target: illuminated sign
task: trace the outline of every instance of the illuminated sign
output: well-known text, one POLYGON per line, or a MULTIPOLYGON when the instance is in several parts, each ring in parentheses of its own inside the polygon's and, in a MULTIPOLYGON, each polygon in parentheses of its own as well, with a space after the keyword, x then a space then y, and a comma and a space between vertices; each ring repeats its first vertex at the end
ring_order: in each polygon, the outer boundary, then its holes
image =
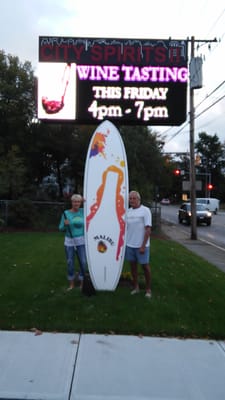
POLYGON ((186 119, 186 104, 188 75, 187 60, 187 42, 175 40, 104 39, 96 38, 39 37, 38 97, 38 118, 45 120, 68 120, 80 123, 94 123, 107 119, 119 124, 146 125, 181 125, 186 119))

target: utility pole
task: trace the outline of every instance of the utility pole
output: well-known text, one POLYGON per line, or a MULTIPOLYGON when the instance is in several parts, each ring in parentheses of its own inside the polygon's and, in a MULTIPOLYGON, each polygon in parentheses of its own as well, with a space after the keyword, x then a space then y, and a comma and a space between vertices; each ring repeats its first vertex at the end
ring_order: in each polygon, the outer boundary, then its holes
MULTIPOLYGON (((195 88, 191 85, 191 81, 190 83, 190 120, 190 189, 191 211, 191 239, 197 240, 197 231, 196 208, 196 184, 195 161, 195 142, 194 138, 195 134, 195 129, 194 122, 195 118, 194 99, 194 92, 195 88)), ((216 39, 210 40, 195 40, 194 36, 192 36, 190 42, 191 40, 191 60, 194 59, 194 48, 195 42, 216 42, 216 39)), ((190 79, 191 80, 191 76, 190 79)))
MULTIPOLYGON (((190 189, 191 211, 191 239, 196 240, 197 240, 197 231, 196 210, 196 179, 195 168, 194 137, 194 119, 195 115, 194 104, 194 89, 190 82, 190 189)), ((195 40, 193 36, 191 38, 191 60, 194 59, 194 46, 195 40)))

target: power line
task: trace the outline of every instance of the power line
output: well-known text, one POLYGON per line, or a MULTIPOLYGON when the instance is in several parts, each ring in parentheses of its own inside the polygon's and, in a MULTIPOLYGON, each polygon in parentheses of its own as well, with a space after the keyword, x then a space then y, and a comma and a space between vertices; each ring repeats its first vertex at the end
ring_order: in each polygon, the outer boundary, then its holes
MULTIPOLYGON (((220 97, 220 98, 215 101, 205 109, 197 115, 195 115, 194 120, 196 120, 198 118, 207 111, 219 102, 225 98, 225 93, 224 95, 220 97)), ((186 122, 184 126, 179 130, 173 134, 169 140, 167 140, 167 144, 168 143, 172 140, 180 133, 181 133, 186 126, 189 125, 189 122, 186 122)))
MULTIPOLYGON (((197 115, 195 115, 194 120, 195 120, 211 108, 225 97, 225 95, 222 96, 211 104, 205 109, 197 115)), ((212 91, 212 92, 195 107, 196 109, 206 100, 214 93, 220 88, 224 85, 225 81, 223 81, 213 90, 212 91)), ((167 140, 167 144, 168 143, 173 139, 180 133, 181 133, 186 126, 189 125, 189 122, 186 122, 178 131, 173 134, 169 140, 167 140)), ((165 135, 165 132, 164 133, 165 135)))
MULTIPOLYGON (((225 34, 225 32, 223 32, 218 41, 216 40, 203 40, 197 41, 199 40, 194 40, 195 43, 202 43, 202 46, 212 41, 217 42, 211 53, 219 46, 220 46, 222 41, 223 41, 225 34)), ((194 120, 195 120, 214 106, 219 102, 225 97, 225 95, 222 95, 221 97, 216 100, 207 107, 201 112, 197 115, 194 115, 193 121, 194 120)), ((225 81, 223 81, 214 89, 195 107, 196 109, 212 96, 212 95, 224 85, 225 81)), ((186 122, 183 126, 170 137, 170 139, 166 140, 166 144, 172 140, 184 130, 189 124, 189 122, 186 122)), ((216 19, 209 30, 207 35, 217 26, 219 21, 222 17, 224 15, 225 9, 222 10, 222 11, 216 19)), ((170 128, 163 134, 166 134, 171 128, 170 128)))
MULTIPOLYGON (((225 81, 223 81, 206 96, 195 108, 196 109, 212 96, 212 95, 224 85, 225 81)), ((194 120, 195 120, 200 116, 211 108, 225 97, 225 94, 215 101, 200 113, 196 116, 194 116, 194 120)), ((167 140, 166 139, 166 143, 168 143, 172 140, 184 130, 189 124, 188 120, 181 128, 177 131, 167 140)), ((199 43, 204 42, 202 43, 210 42, 217 42, 217 40, 215 39, 213 40, 196 40, 194 41, 199 43)), ((164 132, 163 133, 164 135, 173 128, 171 127, 164 132)), ((224 12, 224 10, 216 20, 217 22, 224 12)), ((189 38, 188 41, 190 41, 189 38)))
POLYGON ((217 18, 214 23, 213 23, 206 36, 208 36, 214 28, 218 23, 220 19, 223 15, 225 13, 225 9, 224 8, 217 18))
POLYGON ((171 137, 167 142, 167 143, 171 141, 173 139, 180 133, 181 133, 184 128, 188 125, 189 125, 189 122, 186 122, 185 125, 172 135, 171 137))
POLYGON ((222 96, 209 106, 201 112, 196 116, 195 115, 195 119, 196 119, 211 108, 220 101, 224 98, 225 98, 225 94, 222 96))
POLYGON ((210 92, 210 94, 205 97, 195 108, 196 109, 205 101, 209 99, 210 96, 211 98, 211 94, 212 95, 219 89, 224 85, 225 81, 224 79, 224 81, 220 83, 217 87, 210 92))

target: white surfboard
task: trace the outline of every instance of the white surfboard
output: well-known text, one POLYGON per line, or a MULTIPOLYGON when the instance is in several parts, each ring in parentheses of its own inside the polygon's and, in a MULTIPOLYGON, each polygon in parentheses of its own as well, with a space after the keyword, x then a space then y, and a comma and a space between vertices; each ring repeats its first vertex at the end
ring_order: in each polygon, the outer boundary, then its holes
POLYGON ((87 153, 85 168, 84 185, 84 190, 85 238, 88 266, 91 279, 94 286, 97 290, 115 290, 117 286, 122 270, 124 258, 126 237, 126 214, 128 206, 128 171, 126 155, 124 145, 118 129, 110 122, 106 120, 99 125, 92 136, 87 153))

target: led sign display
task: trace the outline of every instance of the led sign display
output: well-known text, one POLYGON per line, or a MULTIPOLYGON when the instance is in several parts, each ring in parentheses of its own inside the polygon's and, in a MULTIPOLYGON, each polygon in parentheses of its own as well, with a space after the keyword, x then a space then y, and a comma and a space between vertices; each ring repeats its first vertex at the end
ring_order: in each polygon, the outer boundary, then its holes
POLYGON ((43 37, 39 37, 38 97, 38 118, 44 120, 67 120, 79 123, 92 124, 107 119, 119 124, 144 125, 181 125, 186 119, 186 107, 188 72, 187 63, 187 42, 182 40, 107 39, 95 38, 43 37))

